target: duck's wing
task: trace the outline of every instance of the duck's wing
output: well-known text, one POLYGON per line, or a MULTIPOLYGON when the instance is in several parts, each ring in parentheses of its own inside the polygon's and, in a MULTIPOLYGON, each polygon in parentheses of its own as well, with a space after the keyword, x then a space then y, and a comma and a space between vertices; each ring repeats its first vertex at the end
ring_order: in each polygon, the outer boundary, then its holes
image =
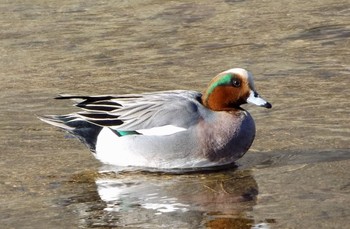
POLYGON ((71 99, 77 101, 75 105, 84 110, 79 112, 71 114, 70 117, 74 117, 77 119, 84 120, 99 126, 107 126, 112 129, 124 131, 130 131, 150 129, 157 127, 169 126, 187 129, 199 121, 202 112, 205 108, 201 105, 201 93, 194 91, 175 90, 177 91, 168 91, 138 94, 116 95, 83 96, 67 95, 61 95, 56 99, 71 99))

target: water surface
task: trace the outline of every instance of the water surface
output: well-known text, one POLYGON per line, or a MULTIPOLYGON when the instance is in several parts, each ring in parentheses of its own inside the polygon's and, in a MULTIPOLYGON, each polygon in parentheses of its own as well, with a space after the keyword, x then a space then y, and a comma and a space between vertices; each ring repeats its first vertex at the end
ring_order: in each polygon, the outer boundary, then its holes
POLYGON ((3 228, 87 228, 91 227, 146 228, 308 228, 346 228, 350 217, 349 177, 350 153, 349 90, 350 77, 350 3, 341 0, 301 1, 195 1, 191 3, 179 1, 120 1, 116 2, 35 0, 31 1, 4 1, 0 2, 0 107, 0 220, 3 228), (184 175, 152 174, 134 171, 127 173, 108 173, 81 144, 58 130, 41 122, 36 118, 36 114, 62 114, 76 110, 66 101, 55 101, 51 99, 59 93, 86 94, 130 93, 174 89, 204 90, 210 79, 218 73, 233 67, 242 67, 254 72, 256 86, 261 95, 273 103, 273 109, 268 110, 252 106, 245 106, 256 120, 257 132, 255 142, 249 151, 238 163, 238 168, 212 173, 196 173, 184 175))

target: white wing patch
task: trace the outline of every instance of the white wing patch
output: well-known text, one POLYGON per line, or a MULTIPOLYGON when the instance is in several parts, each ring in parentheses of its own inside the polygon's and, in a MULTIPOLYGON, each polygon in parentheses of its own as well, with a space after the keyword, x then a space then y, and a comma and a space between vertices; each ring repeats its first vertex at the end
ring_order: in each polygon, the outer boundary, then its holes
POLYGON ((149 129, 145 129, 135 130, 138 132, 144 135, 145 135, 152 136, 150 135, 157 136, 164 136, 173 134, 187 130, 186 128, 174 126, 172 125, 164 125, 166 126, 154 127, 149 129))

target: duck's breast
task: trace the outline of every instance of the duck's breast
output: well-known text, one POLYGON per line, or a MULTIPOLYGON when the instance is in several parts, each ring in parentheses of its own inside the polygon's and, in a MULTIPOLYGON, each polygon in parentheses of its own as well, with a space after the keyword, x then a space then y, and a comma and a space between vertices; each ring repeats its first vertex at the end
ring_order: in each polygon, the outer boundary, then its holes
POLYGON ((255 137, 255 123, 249 112, 242 110, 235 110, 237 111, 223 112, 217 112, 211 117, 206 120, 202 120, 199 124, 197 130, 198 139, 200 140, 200 153, 206 157, 211 161, 223 164, 231 163, 244 155, 250 147, 255 137))

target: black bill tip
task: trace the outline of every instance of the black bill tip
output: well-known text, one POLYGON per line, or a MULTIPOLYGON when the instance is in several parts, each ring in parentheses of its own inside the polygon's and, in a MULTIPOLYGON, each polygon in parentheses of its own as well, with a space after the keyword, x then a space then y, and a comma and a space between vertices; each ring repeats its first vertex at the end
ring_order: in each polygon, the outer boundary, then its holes
POLYGON ((262 106, 268 109, 272 108, 272 107, 271 103, 267 102, 262 106))

